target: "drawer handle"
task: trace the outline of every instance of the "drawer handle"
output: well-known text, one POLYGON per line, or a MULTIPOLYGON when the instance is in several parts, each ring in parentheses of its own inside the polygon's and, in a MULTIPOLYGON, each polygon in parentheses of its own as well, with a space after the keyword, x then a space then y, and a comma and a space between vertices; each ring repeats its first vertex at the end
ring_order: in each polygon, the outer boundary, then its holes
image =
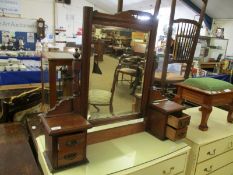
POLYGON ((76 153, 70 153, 72 154, 68 154, 64 156, 64 159, 68 160, 72 160, 76 158, 78 154, 76 153))
POLYGON ((207 155, 214 156, 216 153, 216 149, 214 149, 213 152, 209 152, 211 151, 207 152, 207 155))
POLYGON ((65 145, 69 147, 72 147, 77 145, 81 143, 80 142, 76 140, 72 140, 67 142, 66 143, 65 145))
POLYGON ((175 168, 176 167, 171 167, 169 172, 166 172, 166 170, 163 170, 163 174, 166 175, 170 175, 175 168))
POLYGON ((212 164, 209 168, 210 169, 206 168, 205 167, 204 171, 210 173, 208 172, 212 172, 213 168, 212 164))
POLYGON ((233 142, 231 141, 228 145, 228 149, 231 149, 233 146, 233 142))

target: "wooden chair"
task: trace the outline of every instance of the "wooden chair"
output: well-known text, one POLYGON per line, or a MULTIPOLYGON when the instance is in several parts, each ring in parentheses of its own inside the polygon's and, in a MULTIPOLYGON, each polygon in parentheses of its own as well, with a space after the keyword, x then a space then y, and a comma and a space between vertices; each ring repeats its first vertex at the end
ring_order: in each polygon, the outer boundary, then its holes
POLYGON ((114 75, 112 86, 110 91, 105 90, 101 89, 90 89, 89 92, 89 96, 88 101, 90 106, 91 105, 99 112, 100 110, 98 106, 109 106, 109 110, 112 115, 113 113, 113 100, 115 89, 116 82, 117 78, 117 72, 116 74, 117 69, 116 68, 114 75))
MULTIPOLYGON (((171 9, 170 19, 168 32, 165 53, 164 58, 163 67, 161 72, 156 72, 155 75, 155 82, 156 82, 161 85, 162 91, 164 93, 168 84, 170 84, 178 82, 183 81, 188 78, 190 73, 194 55, 196 47, 200 33, 200 31, 204 17, 208 0, 202 0, 203 3, 201 11, 199 20, 198 22, 194 20, 186 19, 174 19, 175 10, 176 4, 176 0, 172 0, 171 9), (185 72, 180 75, 179 73, 175 73, 167 72, 168 66, 171 63, 179 63, 186 66, 185 72), (173 26, 177 26, 175 39, 173 47, 173 51, 171 51, 172 38, 173 26), (172 55, 169 54, 172 53, 172 55)), ((182 65, 182 69, 185 68, 182 65)), ((181 70, 182 73, 184 71, 183 70, 181 70)))
POLYGON ((116 72, 117 74, 117 81, 118 83, 119 79, 118 77, 120 73, 121 75, 121 80, 119 81, 130 81, 131 84, 133 81, 133 77, 136 77, 137 70, 138 64, 139 60, 140 62, 140 57, 136 56, 128 56, 130 55, 125 56, 123 55, 119 60, 119 64, 118 64, 116 72), (126 75, 130 76, 130 80, 124 79, 124 74, 126 74, 126 75))

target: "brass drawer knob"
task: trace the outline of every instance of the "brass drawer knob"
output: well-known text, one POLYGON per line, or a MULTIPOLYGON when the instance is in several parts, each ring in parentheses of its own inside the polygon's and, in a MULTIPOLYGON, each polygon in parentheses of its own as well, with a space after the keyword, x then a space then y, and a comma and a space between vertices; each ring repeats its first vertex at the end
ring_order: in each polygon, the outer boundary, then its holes
POLYGON ((170 175, 175 168, 176 167, 171 167, 169 171, 170 172, 166 172, 166 170, 163 170, 163 174, 166 175, 170 175))
POLYGON ((80 144, 80 141, 76 140, 71 140, 65 143, 67 144, 64 144, 68 147, 72 147, 77 145, 80 144))
POLYGON ((207 155, 214 156, 216 153, 216 149, 215 149, 211 152, 212 151, 207 152, 207 155))
POLYGON ((76 158, 78 154, 76 153, 71 153, 66 155, 65 154, 64 159, 68 160, 72 160, 76 158))
POLYGON ((233 147, 233 141, 232 141, 228 143, 228 149, 232 149, 233 147))
POLYGON ((212 164, 209 168, 205 168, 204 171, 207 172, 212 172, 213 168, 212 164))

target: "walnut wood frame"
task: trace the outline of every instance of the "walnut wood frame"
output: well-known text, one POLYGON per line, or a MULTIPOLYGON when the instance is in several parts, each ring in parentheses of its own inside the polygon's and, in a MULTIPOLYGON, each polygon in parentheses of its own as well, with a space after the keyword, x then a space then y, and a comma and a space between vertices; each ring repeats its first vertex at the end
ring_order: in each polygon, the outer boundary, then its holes
MULTIPOLYGON (((140 31, 149 33, 149 38, 148 49, 146 55, 146 62, 144 80, 142 95, 141 109, 141 113, 134 116, 130 115, 128 119, 137 118, 141 115, 145 116, 146 112, 146 108, 148 104, 149 94, 152 83, 154 72, 155 58, 154 60, 155 52, 155 45, 158 23, 158 18, 157 20, 158 13, 160 8, 161 0, 157 0, 155 6, 154 15, 144 12, 131 10, 123 12, 120 12, 114 15, 101 13, 97 11, 93 11, 93 7, 84 7, 83 14, 83 32, 82 45, 83 43, 82 52, 81 67, 82 71, 81 76, 81 100, 80 109, 81 115, 87 118, 88 110, 88 100, 89 84, 90 62, 91 53, 92 31, 92 25, 97 24, 97 25, 112 26, 127 28, 140 31), (136 17, 141 16, 150 16, 150 20, 145 21, 140 20, 136 17)), ((115 119, 111 118, 103 121, 103 125, 104 124, 109 121, 118 121, 115 119)), ((119 12, 121 10, 123 5, 121 3, 118 7, 119 12)), ((122 117, 123 116, 119 117, 119 121, 122 121, 122 117)), ((97 124, 100 125, 101 121, 97 124)))

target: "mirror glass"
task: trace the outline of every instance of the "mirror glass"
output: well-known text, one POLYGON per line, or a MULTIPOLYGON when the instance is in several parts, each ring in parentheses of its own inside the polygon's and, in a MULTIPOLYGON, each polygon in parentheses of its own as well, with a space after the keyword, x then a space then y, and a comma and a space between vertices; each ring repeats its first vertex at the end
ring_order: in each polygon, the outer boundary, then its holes
POLYGON ((132 114, 140 113, 141 96, 144 74, 144 69, 146 61, 145 58, 145 53, 147 48, 148 38, 148 34, 124 28, 100 26, 101 25, 94 25, 92 32, 92 54, 90 62, 90 71, 89 94, 89 104, 88 119, 91 120, 114 117, 115 116, 126 116, 132 114))

